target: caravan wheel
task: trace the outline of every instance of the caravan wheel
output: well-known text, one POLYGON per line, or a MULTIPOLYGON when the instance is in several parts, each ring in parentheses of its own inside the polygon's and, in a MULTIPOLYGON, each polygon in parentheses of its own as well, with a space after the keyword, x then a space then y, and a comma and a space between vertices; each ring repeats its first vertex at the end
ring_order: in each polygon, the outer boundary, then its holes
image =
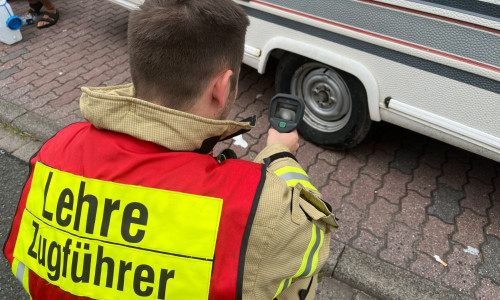
POLYGON ((276 87, 278 92, 292 94, 303 98, 306 105, 304 118, 298 129, 301 135, 314 143, 340 150, 350 148, 360 143, 368 132, 371 124, 368 108, 365 89, 358 79, 349 74, 320 63, 298 56, 289 54, 284 56, 280 61, 276 74, 276 87))

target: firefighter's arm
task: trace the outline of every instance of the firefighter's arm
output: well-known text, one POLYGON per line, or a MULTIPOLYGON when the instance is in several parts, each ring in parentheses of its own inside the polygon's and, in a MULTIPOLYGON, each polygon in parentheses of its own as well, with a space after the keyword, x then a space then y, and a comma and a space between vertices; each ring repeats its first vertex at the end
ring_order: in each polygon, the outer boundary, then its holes
POLYGON ((260 277, 262 281, 257 280, 257 289, 262 293, 255 299, 272 297, 280 300, 287 299, 314 299, 317 283, 317 274, 328 257, 331 231, 338 226, 327 205, 320 199, 321 195, 311 183, 307 175, 285 144, 277 142, 269 145, 256 157, 255 162, 264 163, 267 167, 267 177, 261 201, 265 203, 276 203, 262 210, 262 215, 270 214, 271 210, 277 209, 278 213, 277 220, 266 222, 265 227, 272 224, 272 237, 267 249, 263 250, 265 254, 259 268, 260 277))
POLYGON ((293 131, 289 133, 280 133, 272 128, 268 130, 267 146, 258 155, 254 160, 254 162, 266 164, 269 170, 284 180, 289 187, 292 187, 299 183, 316 193, 320 196, 316 189, 311 182, 308 175, 300 165, 294 155, 298 148, 298 135, 296 131, 293 131))

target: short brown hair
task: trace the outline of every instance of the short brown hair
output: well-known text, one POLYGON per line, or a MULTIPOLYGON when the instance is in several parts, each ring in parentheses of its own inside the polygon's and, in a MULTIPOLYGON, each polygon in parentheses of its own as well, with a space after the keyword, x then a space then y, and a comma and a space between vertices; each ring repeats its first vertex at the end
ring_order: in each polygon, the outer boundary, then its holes
POLYGON ((163 105, 174 109, 185 110, 191 107, 207 86, 211 78, 221 71, 229 69, 233 71, 232 84, 236 85, 243 54, 246 29, 249 23, 248 18, 244 10, 231 0, 146 0, 141 9, 130 13, 128 33, 130 64, 132 79, 136 89, 136 96, 147 101, 158 101, 163 105))

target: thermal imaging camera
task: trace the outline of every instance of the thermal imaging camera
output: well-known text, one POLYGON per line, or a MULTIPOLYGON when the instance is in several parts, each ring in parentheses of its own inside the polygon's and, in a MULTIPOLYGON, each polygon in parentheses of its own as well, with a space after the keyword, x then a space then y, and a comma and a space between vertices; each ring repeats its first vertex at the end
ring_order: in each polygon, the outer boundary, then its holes
POLYGON ((294 130, 299 124, 302 119, 304 113, 305 107, 304 101, 299 97, 293 95, 287 94, 279 93, 272 98, 270 103, 269 120, 271 126, 279 132, 284 133, 290 132, 294 130))

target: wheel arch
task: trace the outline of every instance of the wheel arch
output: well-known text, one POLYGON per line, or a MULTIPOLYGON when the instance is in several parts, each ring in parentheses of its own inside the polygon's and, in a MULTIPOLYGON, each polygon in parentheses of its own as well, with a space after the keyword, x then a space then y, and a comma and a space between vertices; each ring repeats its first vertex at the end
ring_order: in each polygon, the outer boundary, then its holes
POLYGON ((266 68, 267 63, 273 51, 280 50, 308 58, 341 70, 351 74, 357 78, 363 85, 366 91, 370 118, 374 121, 381 121, 379 106, 379 91, 377 81, 371 72, 362 64, 350 58, 345 57, 333 52, 316 46, 292 39, 281 37, 274 37, 267 42, 265 46, 261 50, 261 58, 257 69, 259 73, 264 73, 266 68))

